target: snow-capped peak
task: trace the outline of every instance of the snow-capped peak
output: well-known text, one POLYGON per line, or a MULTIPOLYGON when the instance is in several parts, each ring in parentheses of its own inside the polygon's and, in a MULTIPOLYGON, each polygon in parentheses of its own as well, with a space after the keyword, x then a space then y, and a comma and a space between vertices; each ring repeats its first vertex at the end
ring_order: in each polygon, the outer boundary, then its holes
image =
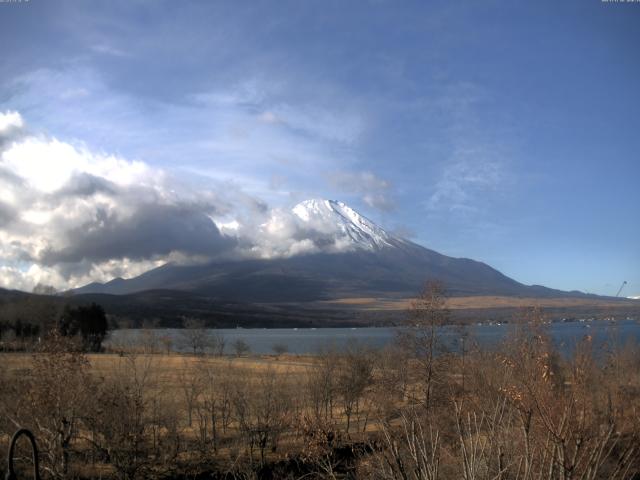
POLYGON ((315 199, 310 199, 297 204, 292 210, 295 215, 311 229, 335 235, 335 242, 348 246, 369 250, 373 250, 392 245, 392 236, 373 222, 360 214, 350 207, 342 202, 333 200, 315 199))

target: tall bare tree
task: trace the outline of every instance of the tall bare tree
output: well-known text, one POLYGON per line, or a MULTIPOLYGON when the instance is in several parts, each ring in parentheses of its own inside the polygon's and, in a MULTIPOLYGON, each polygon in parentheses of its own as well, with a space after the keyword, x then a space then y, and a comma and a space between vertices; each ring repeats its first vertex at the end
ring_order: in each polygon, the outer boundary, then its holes
POLYGON ((427 410, 432 406, 435 386, 442 381, 439 369, 438 357, 445 349, 439 337, 439 328, 449 323, 450 313, 446 305, 445 289, 443 283, 436 281, 428 281, 417 298, 411 302, 405 327, 399 334, 400 343, 414 360, 418 366, 417 372, 422 392, 422 398, 419 399, 427 410))
POLYGON ((346 417, 346 431, 349 435, 352 420, 354 416, 357 418, 360 412, 361 402, 366 390, 371 384, 373 380, 373 373, 374 361, 370 351, 356 344, 350 344, 341 358, 337 372, 337 385, 344 413, 346 417))

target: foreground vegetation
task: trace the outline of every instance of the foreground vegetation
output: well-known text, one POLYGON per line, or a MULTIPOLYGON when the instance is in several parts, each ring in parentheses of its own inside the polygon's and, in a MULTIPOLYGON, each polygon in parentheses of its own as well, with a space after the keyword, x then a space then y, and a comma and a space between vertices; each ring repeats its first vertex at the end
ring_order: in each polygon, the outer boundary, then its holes
POLYGON ((495 351, 475 349, 473 340, 461 329, 461 352, 445 352, 436 334, 438 325, 448 320, 439 289, 429 290, 412 306, 410 324, 393 348, 376 352, 355 344, 341 352, 327 350, 314 357, 273 356, 269 357, 182 355, 156 351, 85 354, 71 338, 53 334, 31 354, 2 354, 0 399, 0 440, 5 448, 10 434, 20 426, 33 430, 40 445, 43 476, 50 478, 246 478, 501 479, 628 479, 640 477, 640 348, 613 340, 601 351, 593 351, 591 339, 586 336, 568 359, 559 355, 548 338, 540 312, 523 312, 509 339, 495 351))

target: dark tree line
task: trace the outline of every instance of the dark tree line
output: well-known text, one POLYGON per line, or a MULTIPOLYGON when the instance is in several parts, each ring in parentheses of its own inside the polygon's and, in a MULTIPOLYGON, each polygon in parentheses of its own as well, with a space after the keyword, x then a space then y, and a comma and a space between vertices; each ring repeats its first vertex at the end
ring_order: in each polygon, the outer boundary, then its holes
POLYGON ((40 339, 54 332, 62 336, 78 338, 84 351, 100 351, 102 343, 107 333, 108 327, 107 317, 103 308, 95 303, 73 306, 60 298, 44 297, 26 297, 0 303, 0 339, 4 344, 17 343, 21 345, 36 342, 40 339))
POLYGON ((104 309, 99 305, 92 302, 90 305, 73 307, 66 306, 58 322, 57 327, 58 332, 63 336, 68 336, 73 337, 79 335, 82 340, 83 350, 96 352, 101 350, 101 346, 107 332, 108 324, 104 309))

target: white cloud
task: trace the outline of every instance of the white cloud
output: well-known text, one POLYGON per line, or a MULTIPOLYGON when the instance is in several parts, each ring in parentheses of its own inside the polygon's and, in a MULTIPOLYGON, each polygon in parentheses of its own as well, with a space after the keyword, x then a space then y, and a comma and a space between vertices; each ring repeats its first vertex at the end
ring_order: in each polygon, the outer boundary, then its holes
POLYGON ((303 211, 295 211, 291 209, 273 208, 264 213, 239 222, 234 222, 234 233, 238 239, 238 246, 235 252, 238 257, 246 257, 267 259, 271 258, 290 257, 298 255, 320 253, 342 253, 359 248, 353 240, 345 230, 343 225, 331 216, 315 215, 305 215, 303 211))
MULTIPOLYGON (((73 287, 95 280, 103 281, 118 276, 132 276, 171 260, 185 261, 190 258, 210 258, 233 247, 234 241, 220 234, 210 216, 227 208, 211 191, 195 192, 185 187, 161 169, 113 155, 94 152, 82 144, 75 145, 42 135, 25 135, 0 148, 0 287, 27 289, 39 283, 53 285, 59 288, 73 287)), ((22 117, 16 112, 0 114, 5 126, 25 128, 22 117)))
MULTIPOLYGON (((298 199, 328 194, 325 184, 320 186, 317 181, 326 171, 347 170, 357 161, 358 146, 368 127, 366 109, 342 91, 323 88, 321 84, 295 81, 277 72, 265 72, 261 75, 248 74, 232 81, 191 85, 192 89, 180 90, 179 98, 158 97, 155 91, 147 94, 104 78, 97 69, 72 63, 63 69, 38 69, 8 80, 9 100, 0 105, 18 111, 28 119, 32 130, 54 132, 57 138, 82 150, 81 141, 90 146, 89 153, 118 152, 118 157, 144 160, 147 164, 168 166, 173 172, 205 176, 217 183, 232 181, 253 194, 279 206, 288 201, 290 195, 298 195, 298 199), (279 188, 275 188, 272 179, 278 179, 279 188)), ((369 196, 367 204, 379 204, 380 200, 369 196)))
POLYGON ((504 186, 508 179, 508 174, 503 162, 498 161, 486 160, 480 156, 473 158, 473 152, 466 152, 462 157, 455 160, 445 166, 439 179, 436 183, 432 193, 426 204, 428 210, 432 211, 465 212, 473 212, 478 210, 480 206, 486 203, 490 194, 497 191, 504 186))
MULTIPOLYGON (((219 182, 197 187, 147 163, 93 150, 81 143, 69 143, 46 135, 22 133, 19 138, 0 146, 0 287, 29 290, 38 284, 46 284, 61 289, 77 287, 93 281, 108 281, 115 277, 132 277, 170 261, 185 263, 210 261, 214 259, 271 258, 323 252, 342 252, 353 248, 353 244, 345 241, 339 227, 330 221, 305 222, 286 208, 271 208, 253 196, 244 194, 239 186, 219 182)), ((338 180, 344 184, 357 180, 363 194, 380 195, 389 185, 371 173, 365 172, 354 176, 344 175, 338 180)), ((6 125, 24 130, 25 126, 19 112, 2 113, 6 125)), ((370 199, 372 203, 379 203, 381 199, 370 199)))
POLYGON ((348 144, 353 144, 358 140, 365 128, 365 123, 362 116, 346 108, 335 108, 330 109, 317 105, 300 105, 280 104, 274 106, 269 114, 280 123, 286 125, 289 129, 327 141, 348 144))
POLYGON ((380 178, 370 171, 356 172, 336 171, 327 175, 329 183, 340 192, 357 195, 367 206, 383 211, 389 211, 395 209, 395 204, 392 198, 392 185, 386 180, 380 178))
POLYGON ((5 113, 0 112, 0 136, 14 129, 21 129, 24 127, 24 123, 22 117, 18 112, 13 111, 9 111, 5 113))
POLYGON ((132 55, 114 46, 107 43, 99 43, 91 46, 91 50, 95 52, 100 54, 113 56, 118 57, 128 57, 132 55))
POLYGON ((50 193, 60 189, 77 173, 88 173, 123 186, 157 183, 163 175, 162 171, 152 169, 142 162, 136 161, 129 161, 110 155, 94 154, 84 147, 77 147, 54 138, 46 139, 35 137, 29 137, 23 141, 14 143, 2 153, 2 165, 17 175, 25 179, 30 186, 42 192, 50 193))

